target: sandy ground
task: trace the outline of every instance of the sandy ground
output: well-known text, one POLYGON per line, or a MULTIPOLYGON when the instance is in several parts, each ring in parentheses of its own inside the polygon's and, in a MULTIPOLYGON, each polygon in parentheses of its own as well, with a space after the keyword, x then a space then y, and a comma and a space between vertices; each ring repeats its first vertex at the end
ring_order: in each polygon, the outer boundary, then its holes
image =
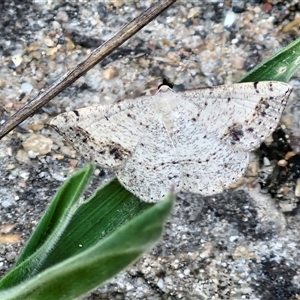
MULTIPOLYGON (((258 1, 231 1, 194 1, 179 1, 152 22, 102 62, 23 123, 1 141, 0 150, 0 271, 4 275, 15 261, 20 250, 34 228, 55 191, 70 173, 84 165, 84 161, 47 124, 58 113, 90 105, 108 103, 126 98, 155 93, 163 78, 173 83, 176 90, 210 86, 234 82, 257 64, 299 37, 299 26, 292 27, 288 32, 282 32, 283 26, 298 18, 300 13, 298 1, 265 3, 258 1)), ((163 239, 151 252, 143 256, 136 264, 84 299, 300 299, 300 266, 298 188, 299 157, 281 169, 268 151, 275 152, 283 158, 287 152, 299 148, 299 105, 296 100, 299 93, 299 81, 296 74, 290 83, 295 89, 282 120, 284 131, 275 134, 270 148, 264 148, 254 154, 247 176, 236 190, 205 198, 188 194, 180 194, 171 220, 167 225, 163 239), (292 144, 284 140, 286 136, 293 137, 292 144)), ((0 108, 1 120, 5 120, 32 98, 84 58, 97 46, 117 32, 123 25, 148 7, 154 1, 92 1, 1 1, 0 6, 0 108)), ((104 175, 98 171, 103 176, 94 181, 93 188, 111 178, 111 174, 104 175)))

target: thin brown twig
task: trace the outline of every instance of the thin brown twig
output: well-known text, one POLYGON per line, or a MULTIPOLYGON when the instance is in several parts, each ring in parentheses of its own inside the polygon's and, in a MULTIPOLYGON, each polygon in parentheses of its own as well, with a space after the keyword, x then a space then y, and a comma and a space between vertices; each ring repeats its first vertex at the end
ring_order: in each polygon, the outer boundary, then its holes
POLYGON ((41 93, 31 101, 25 105, 4 123, 0 128, 0 139, 2 138, 27 118, 34 114, 39 109, 79 78, 85 73, 101 61, 122 44, 126 41, 170 6, 177 1, 175 0, 158 0, 158 1, 136 18, 127 24, 109 40, 104 43, 93 51, 85 60, 80 63, 73 69, 69 71, 54 83, 45 91, 41 93))

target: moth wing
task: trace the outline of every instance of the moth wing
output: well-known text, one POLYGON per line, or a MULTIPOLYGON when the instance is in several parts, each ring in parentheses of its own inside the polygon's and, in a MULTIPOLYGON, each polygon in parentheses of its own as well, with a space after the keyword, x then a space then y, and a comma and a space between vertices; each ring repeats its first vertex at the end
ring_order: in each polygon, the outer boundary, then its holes
POLYGON ((127 100, 111 105, 103 105, 88 107, 61 114, 54 118, 50 123, 56 130, 60 134, 83 156, 88 160, 93 160, 102 167, 106 168, 115 169, 123 165, 130 156, 139 142, 145 131, 147 126, 151 123, 153 117, 149 111, 145 111, 151 102, 152 96, 145 96, 134 99, 127 100))
POLYGON ((181 190, 181 169, 173 143, 162 121, 162 119, 156 118, 145 132, 135 149, 134 153, 128 159, 123 167, 116 170, 116 175, 118 179, 123 186, 141 199, 146 202, 156 202, 161 201, 170 191, 172 187, 176 193, 181 190))
POLYGON ((197 109, 187 117, 196 125, 204 129, 228 145, 233 147, 238 150, 246 151, 250 151, 258 147, 275 129, 278 123, 292 89, 288 84, 282 82, 270 81, 263 81, 255 83, 241 83, 229 85, 218 86, 210 88, 198 89, 181 92, 181 97, 197 106, 197 109))
POLYGON ((182 191, 186 191, 198 194, 206 195, 210 195, 218 193, 228 188, 241 177, 242 177, 246 170, 249 162, 249 156, 248 152, 240 151, 233 148, 223 143, 211 133, 204 129, 194 125, 192 120, 184 120, 184 116, 179 116, 174 124, 174 129, 173 141, 176 151, 176 155, 181 167, 182 191))

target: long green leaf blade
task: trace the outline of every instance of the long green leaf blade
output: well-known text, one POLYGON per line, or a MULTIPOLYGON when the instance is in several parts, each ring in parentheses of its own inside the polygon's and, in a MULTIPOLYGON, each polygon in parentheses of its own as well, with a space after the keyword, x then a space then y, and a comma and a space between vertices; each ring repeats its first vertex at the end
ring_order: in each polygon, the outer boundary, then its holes
POLYGON ((5 300, 45 300, 62 299, 66 300, 76 298, 86 293, 95 288, 119 272, 134 261, 157 242, 161 235, 163 228, 163 224, 170 213, 174 202, 174 195, 171 195, 165 200, 155 205, 138 216, 120 228, 108 237, 104 239, 97 244, 81 253, 41 273, 37 276, 13 288, 0 293, 0 299, 5 300))
POLYGON ((47 239, 50 234, 57 228, 66 217, 70 209, 79 198, 82 194, 91 176, 94 169, 93 164, 88 164, 86 167, 80 170, 71 176, 63 185, 59 190, 38 225, 21 254, 16 263, 16 266, 23 262, 27 258, 33 254, 47 239))
POLYGON ((61 222, 57 230, 53 232, 40 248, 35 251, 34 254, 10 271, 0 282, 0 290, 14 286, 30 278, 48 268, 85 250, 113 232, 118 228, 148 208, 153 206, 153 204, 142 202, 121 186, 119 182, 115 179, 108 184, 101 188, 87 201, 79 206, 71 215, 70 211, 64 220, 68 224, 64 227, 61 222))
POLYGON ((290 80, 293 74, 299 69, 300 65, 300 37, 298 39, 284 48, 280 51, 276 53, 271 57, 269 59, 265 60, 239 80, 238 82, 250 82, 272 80, 286 82, 290 80))

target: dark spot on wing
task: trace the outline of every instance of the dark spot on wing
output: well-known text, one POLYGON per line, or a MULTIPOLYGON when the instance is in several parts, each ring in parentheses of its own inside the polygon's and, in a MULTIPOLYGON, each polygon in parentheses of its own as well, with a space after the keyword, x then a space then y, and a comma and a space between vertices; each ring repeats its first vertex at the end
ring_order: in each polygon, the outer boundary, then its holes
POLYGON ((114 159, 117 160, 122 160, 123 158, 121 153, 117 147, 113 147, 109 149, 109 154, 114 156, 114 159))
POLYGON ((127 116, 132 119, 134 119, 134 117, 129 113, 128 112, 127 116))
POLYGON ((258 82, 254 82, 253 84, 255 89, 258 94, 259 92, 257 88, 258 82))
POLYGON ((79 112, 77 110, 73 110, 73 112, 78 118, 80 116, 79 112))
POLYGON ((240 138, 244 135, 241 125, 236 125, 229 128, 229 131, 232 141, 240 141, 240 138))
POLYGON ((273 85, 274 84, 270 83, 270 91, 273 91, 273 85))

